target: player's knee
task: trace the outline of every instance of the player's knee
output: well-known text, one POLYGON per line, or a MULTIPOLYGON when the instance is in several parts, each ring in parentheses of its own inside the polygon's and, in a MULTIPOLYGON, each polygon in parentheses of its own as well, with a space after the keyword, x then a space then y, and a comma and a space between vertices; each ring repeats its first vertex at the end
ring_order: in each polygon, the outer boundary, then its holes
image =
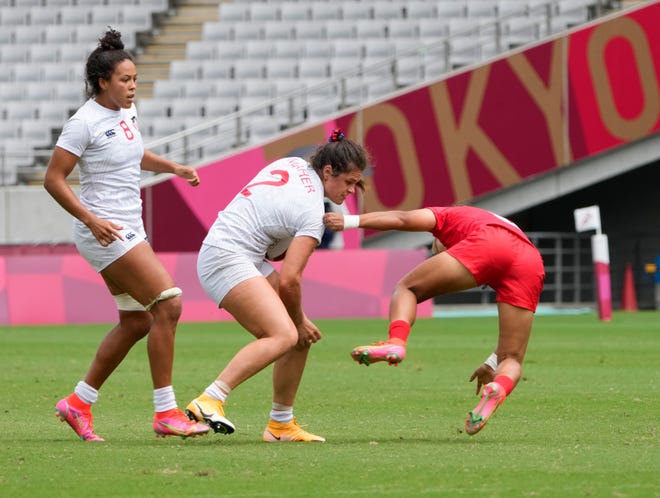
POLYGON ((181 298, 182 292, 180 288, 174 287, 169 289, 164 290, 145 307, 147 310, 165 317, 169 320, 176 321, 179 319, 182 311, 182 302, 181 298))

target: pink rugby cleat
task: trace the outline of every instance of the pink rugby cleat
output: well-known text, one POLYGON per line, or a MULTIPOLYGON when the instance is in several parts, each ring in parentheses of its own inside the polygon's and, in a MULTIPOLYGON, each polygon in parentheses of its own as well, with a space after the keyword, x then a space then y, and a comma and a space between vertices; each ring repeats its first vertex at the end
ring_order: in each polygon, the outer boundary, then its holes
POLYGON ((93 417, 90 409, 86 410, 80 410, 73 407, 68 401, 66 397, 57 403, 55 409, 55 415, 63 422, 67 422, 80 438, 85 441, 106 441, 95 433, 93 427, 93 417))
POLYGON ((188 419, 182 410, 175 408, 167 411, 155 413, 153 427, 158 437, 179 436, 183 438, 192 437, 208 433, 210 429, 207 425, 195 422, 188 419))
POLYGON ((506 394, 504 388, 497 383, 492 382, 483 387, 479 404, 470 412, 466 421, 465 430, 469 435, 473 435, 480 431, 486 424, 489 419, 506 398, 506 394))
POLYGON ((367 346, 357 346, 351 353, 352 358, 359 363, 369 366, 372 363, 385 361, 390 365, 397 366, 405 358, 406 352, 405 346, 400 345, 387 342, 380 342, 367 346))

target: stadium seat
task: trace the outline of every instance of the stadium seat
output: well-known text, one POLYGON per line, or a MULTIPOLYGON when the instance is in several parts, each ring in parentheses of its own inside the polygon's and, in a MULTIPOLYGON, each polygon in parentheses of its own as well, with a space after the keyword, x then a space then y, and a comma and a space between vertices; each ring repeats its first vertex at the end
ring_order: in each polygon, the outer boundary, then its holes
POLYGON ((57 24, 59 21, 59 10, 54 8, 50 8, 40 6, 36 7, 30 7, 27 17, 27 24, 32 25, 48 25, 57 24))
POLYGON ((114 26, 122 21, 122 11, 115 6, 105 5, 93 6, 90 13, 90 24, 101 25, 109 25, 114 26))
POLYGON ((276 88, 275 83, 267 79, 257 78, 259 79, 245 79, 243 82, 241 96, 250 97, 260 97, 267 100, 275 96, 276 88))
POLYGON ((202 70, 203 62, 199 60, 188 60, 185 59, 181 60, 175 60, 171 61, 169 71, 170 80, 188 80, 199 79, 203 77, 202 70))
POLYGON ((22 6, 4 6, 0 8, 0 26, 4 27, 24 25, 28 24, 30 8, 22 6))
POLYGON ((230 58, 219 58, 210 60, 202 61, 202 78, 210 81, 228 79, 233 76, 233 65, 230 58))
POLYGON ((70 117, 72 109, 70 102, 66 100, 46 100, 38 103, 36 114, 39 120, 58 121, 62 124, 70 117))
POLYGON ((339 6, 334 2, 312 2, 311 5, 311 19, 315 21, 321 20, 340 19, 341 17, 341 12, 339 6))
POLYGON ((414 38, 419 36, 418 27, 417 23, 407 19, 392 19, 387 21, 387 28, 388 37, 392 39, 407 38, 414 38))
POLYGON ((351 19, 346 20, 328 20, 323 23, 323 27, 325 31, 325 36, 330 40, 354 38, 357 36, 356 25, 357 21, 351 19))
POLYGON ((139 120, 150 120, 154 118, 167 118, 169 111, 169 99, 155 98, 143 98, 138 101, 137 106, 139 120))
POLYGON ((300 2, 285 1, 280 4, 280 17, 282 21, 302 21, 311 19, 311 10, 308 5, 300 2))
POLYGON ((248 17, 251 22, 260 21, 275 21, 280 19, 280 7, 278 2, 254 2, 248 4, 248 17))
POLYGON ((268 21, 263 23, 263 37, 272 43, 272 40, 290 40, 296 38, 295 26, 295 22, 285 21, 268 21))
POLYGON ((271 41, 263 40, 249 40, 244 43, 244 55, 246 59, 253 59, 265 61, 274 55, 274 51, 275 47, 271 41))
POLYGON ((295 39, 302 40, 316 40, 321 44, 327 37, 327 33, 326 28, 323 22, 319 23, 311 23, 307 21, 299 21, 294 24, 295 39))
MULTIPOLYGON (((43 42, 47 44, 56 44, 58 45, 74 43, 75 41, 75 30, 72 25, 60 24, 56 25, 48 25, 44 27, 44 38, 43 42)), ((82 48, 85 44, 81 44, 77 45, 82 48)), ((63 57, 65 53, 62 49, 61 53, 63 57)))
POLYGON ((233 77, 237 79, 252 78, 264 78, 266 74, 266 65, 265 60, 251 59, 242 59, 234 62, 233 69, 233 77))
POLYGON ((234 24, 233 28, 234 34, 234 39, 243 41, 250 40, 256 40, 264 38, 263 33, 263 23, 242 22, 234 24))
POLYGON ((294 78, 298 77, 298 70, 299 64, 298 59, 270 59, 266 61, 266 75, 268 79, 273 79, 273 80, 285 78, 294 78))
POLYGON ((424 80, 424 63, 422 57, 419 55, 408 55, 397 58, 395 68, 394 79, 398 88, 415 84, 424 80))
POLYGON ((43 147, 51 145, 53 140, 53 130, 61 127, 63 123, 60 121, 47 120, 30 118, 21 120, 20 127, 20 135, 21 139, 31 142, 34 147, 43 147))
POLYGON ((360 19, 356 23, 356 34, 357 38, 361 39, 382 38, 386 38, 388 35, 387 30, 388 24, 386 20, 379 19, 367 20, 360 19))
POLYGON ((365 57, 373 59, 382 58, 386 58, 394 56, 396 51, 396 45, 393 40, 385 39, 369 39, 365 40, 364 49, 364 53, 365 57))
POLYGON ((436 14, 438 18, 448 18, 467 17, 467 9, 466 2, 462 1, 448 0, 438 0, 435 5, 436 14))
POLYGON ((437 17, 437 11, 435 2, 422 0, 410 0, 404 4, 405 17, 409 19, 431 19, 437 17))
POLYGON ((341 13, 341 18, 346 20, 373 19, 373 11, 372 2, 366 1, 343 0, 339 2, 339 5, 341 13))
POLYGON ((373 4, 373 15, 374 19, 382 19, 386 20, 393 19, 400 19, 404 17, 404 7, 405 3, 394 0, 390 1, 384 0, 376 0, 373 4))
POLYGON ((302 61, 298 69, 298 74, 300 79, 315 78, 323 78, 328 76, 329 71, 327 58, 321 58, 305 57, 302 61))
POLYGON ((335 44, 341 42, 349 43, 352 47, 358 47, 361 45, 355 40, 302 40, 302 44, 304 51, 304 57, 313 57, 318 58, 325 57, 329 58, 333 56, 335 52, 335 44))
POLYGON ((73 27, 89 23, 91 19, 92 7, 87 7, 79 5, 74 6, 67 6, 60 8, 60 15, 59 13, 60 24, 73 27))
POLYGON ((19 25, 13 27, 13 36, 12 41, 16 44, 24 44, 41 43, 44 41, 45 33, 47 26, 35 26, 19 25))
POLYGON ((204 99, 203 106, 203 115, 208 118, 213 119, 230 114, 236 111, 238 102, 238 98, 226 97, 216 97, 218 96, 204 99))
POLYGON ((25 63, 17 63, 13 65, 13 80, 19 83, 33 81, 43 81, 42 69, 41 65, 37 64, 25 63))
POLYGON ((467 12, 466 15, 471 18, 478 17, 496 17, 498 14, 497 3, 492 0, 468 0, 466 3, 467 12))
POLYGON ((29 46, 29 61, 33 63, 37 63, 58 62, 60 59, 60 46, 44 43, 39 44, 33 44, 29 46))
POLYGON ((183 95, 184 82, 181 80, 155 80, 153 86, 153 96, 160 98, 175 98, 182 97, 183 95))
POLYGON ((287 59, 292 58, 298 58, 304 55, 305 51, 304 43, 298 40, 276 40, 273 45, 274 49, 274 57, 279 58, 287 59))
MULTIPOLYGON (((58 82, 73 81, 76 70, 64 64, 56 62, 38 64, 41 68, 41 81, 44 81, 45 83, 58 82)), ((79 68, 78 71, 82 71, 79 68)))
POLYGON ((170 104, 170 119, 179 121, 187 117, 193 117, 202 116, 202 110, 204 106, 204 98, 198 97, 180 97, 172 100, 170 104))
POLYGON ((2 44, 0 47, 0 63, 6 64, 25 63, 30 60, 31 44, 2 44))
POLYGON ((208 98, 213 96, 215 91, 215 86, 213 81, 205 79, 200 79, 198 80, 188 80, 184 82, 184 88, 183 92, 185 97, 200 98, 208 98))
POLYGON ((249 19, 249 2, 222 2, 219 6, 219 20, 223 22, 230 22, 245 21, 249 19))
POLYGON ((237 102, 242 92, 242 82, 237 80, 231 79, 223 79, 225 80, 214 81, 215 91, 214 93, 216 97, 232 98, 237 102))
POLYGON ((205 22, 202 26, 202 40, 214 40, 219 41, 230 40, 234 40, 234 29, 233 24, 226 22, 205 22))

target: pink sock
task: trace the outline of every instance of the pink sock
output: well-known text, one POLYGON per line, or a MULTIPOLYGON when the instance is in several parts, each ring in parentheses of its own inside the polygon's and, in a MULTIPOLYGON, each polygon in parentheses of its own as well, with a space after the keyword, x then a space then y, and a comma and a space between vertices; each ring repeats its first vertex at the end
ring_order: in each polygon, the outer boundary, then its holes
POLYGON ((391 322, 389 328, 389 338, 388 342, 405 346, 408 337, 410 333, 410 324, 403 320, 396 320, 391 322))
POLYGON ((500 375, 494 378, 493 382, 497 383, 505 389, 506 395, 509 395, 515 387, 514 381, 510 377, 502 375, 500 375))

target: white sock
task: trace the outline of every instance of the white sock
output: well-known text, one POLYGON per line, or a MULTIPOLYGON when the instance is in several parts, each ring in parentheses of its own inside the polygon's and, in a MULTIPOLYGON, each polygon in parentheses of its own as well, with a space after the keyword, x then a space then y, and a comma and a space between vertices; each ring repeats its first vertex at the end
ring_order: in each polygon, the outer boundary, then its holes
POLYGON ((162 388, 154 389, 153 393, 153 397, 155 412, 163 412, 177 407, 174 391, 172 386, 167 386, 162 388))
POLYGON ((216 380, 210 385, 206 388, 204 392, 209 396, 214 399, 222 401, 224 404, 231 390, 225 383, 219 380, 216 380))
POLYGON ((293 406, 288 406, 273 402, 271 411, 270 412, 270 418, 274 421, 282 423, 285 423, 293 421, 293 406))
POLYGON ((98 400, 98 390, 94 388, 85 382, 81 381, 75 386, 74 392, 81 400, 87 404, 92 405, 98 400))

